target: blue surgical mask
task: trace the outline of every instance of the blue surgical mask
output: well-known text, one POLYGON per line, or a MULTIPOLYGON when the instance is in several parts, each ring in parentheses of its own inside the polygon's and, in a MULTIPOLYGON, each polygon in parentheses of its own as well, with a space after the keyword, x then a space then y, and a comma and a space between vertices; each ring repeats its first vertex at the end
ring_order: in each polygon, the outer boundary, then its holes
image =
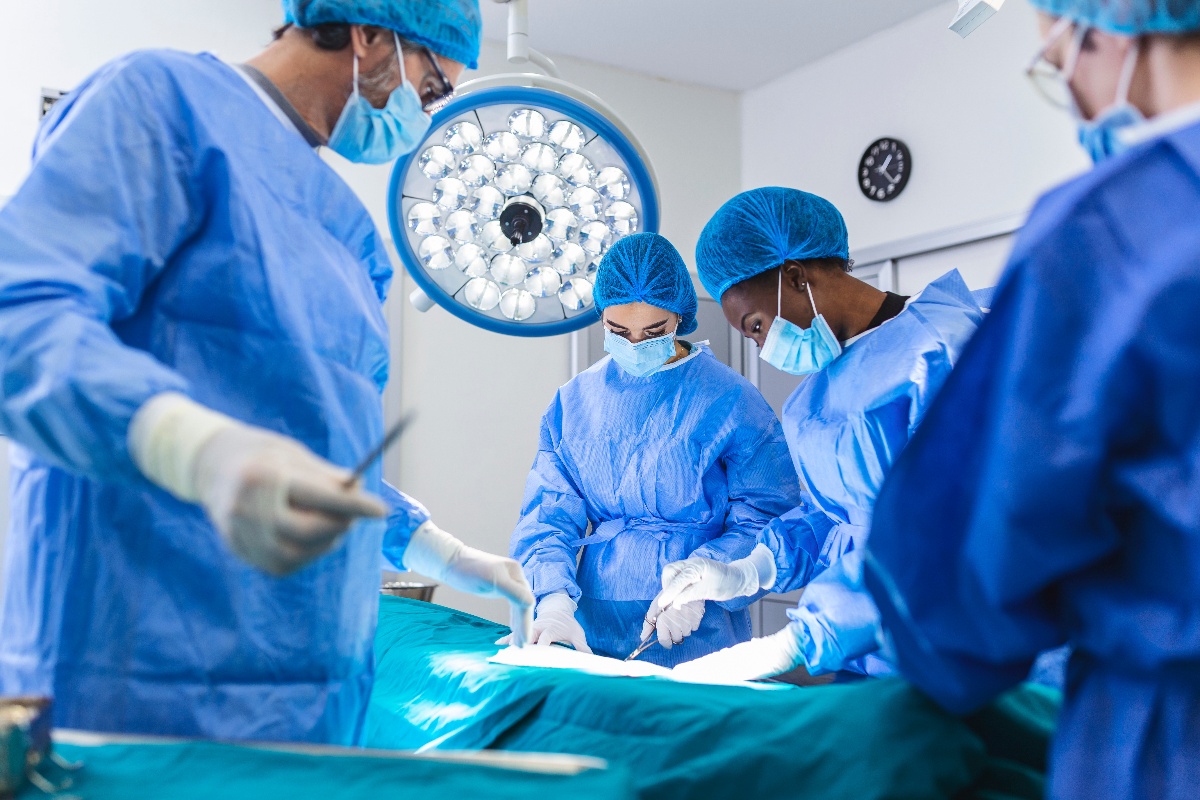
POLYGON ((375 109, 359 92, 358 57, 354 56, 353 77, 353 90, 331 134, 328 146, 352 162, 381 165, 416 149, 429 129, 431 122, 430 116, 424 112, 420 98, 415 89, 407 80, 402 49, 397 36, 396 51, 400 66, 401 83, 390 95, 384 109, 375 109))
POLYGON ((782 272, 780 268, 780 282, 777 297, 777 315, 770 328, 759 357, 783 372, 795 375, 804 375, 814 373, 823 369, 841 354, 842 347, 823 316, 817 313, 810 285, 807 281, 806 287, 814 315, 813 323, 806 330, 781 317, 781 294, 782 272))
POLYGON ((642 341, 636 344, 606 328, 604 348, 625 372, 636 377, 643 377, 658 372, 676 354, 675 339, 675 332, 642 341))
POLYGON ((1136 40, 1128 52, 1119 82, 1116 102, 1091 120, 1085 119, 1077 104, 1073 102, 1072 110, 1077 120, 1079 142, 1095 164, 1099 163, 1124 151, 1128 147, 1121 135, 1146 122, 1145 117, 1127 98, 1138 58, 1139 44, 1136 40))

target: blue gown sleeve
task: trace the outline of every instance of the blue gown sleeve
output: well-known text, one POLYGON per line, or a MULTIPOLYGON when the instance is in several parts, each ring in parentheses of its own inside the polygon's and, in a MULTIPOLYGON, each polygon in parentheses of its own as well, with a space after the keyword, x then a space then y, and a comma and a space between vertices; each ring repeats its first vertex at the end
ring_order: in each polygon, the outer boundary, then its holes
MULTIPOLYGON (((866 560, 866 582, 879 607, 891 652, 903 674, 947 708, 961 712, 971 710, 1025 677, 1038 654, 1065 643, 1064 623, 1050 612, 1055 583, 1111 556, 1121 544, 1111 522, 1101 516, 1104 465, 1114 451, 1134 445, 1141 431, 1120 426, 1163 378, 1154 362, 1163 354, 1182 354, 1200 364, 1195 328, 1172 341, 1145 342, 1147 316, 1177 321, 1195 316, 1194 306, 1139 313, 1148 281, 1112 258, 1131 251, 1127 242, 1114 241, 1106 213, 1080 214, 1056 235, 1018 248, 990 312, 886 482, 877 505, 866 560)), ((1171 402, 1200 408, 1200 380, 1171 385, 1171 402)), ((1170 306, 1170 288, 1164 289, 1158 305, 1170 306)))
POLYGON ((0 430, 51 463, 100 480, 142 480, 127 451, 126 434, 131 417, 150 396, 166 391, 188 392, 186 380, 150 355, 122 344, 112 325, 133 316, 149 286, 170 261, 173 251, 196 230, 206 211, 201 180, 193 180, 189 168, 197 160, 168 74, 154 68, 151 55, 140 55, 113 64, 63 100, 39 132, 31 173, 13 198, 0 209, 0 397, 0 430))
POLYGON ((769 591, 777 593, 789 592, 803 587, 829 566, 830 551, 827 545, 830 532, 836 527, 834 522, 806 499, 802 504, 773 520, 759 532, 758 541, 773 553, 776 569, 776 581, 769 591))
POLYGON ((839 671, 847 668, 849 662, 876 651, 879 647, 879 613, 863 583, 862 550, 858 549, 845 554, 808 584, 796 608, 788 611, 788 615, 797 625, 800 646, 808 671, 813 675, 839 671))
POLYGON ((380 494, 389 510, 383 542, 383 554, 390 563, 402 571, 407 569, 403 563, 403 555, 416 529, 429 520, 431 516, 427 509, 417 501, 397 489, 387 482, 382 480, 380 494))
POLYGON ((537 600, 556 592, 565 592, 576 602, 582 594, 576 580, 578 549, 570 543, 585 534, 588 523, 586 504, 576 482, 559 456, 556 446, 562 435, 562 410, 561 397, 557 395, 542 419, 539 440, 539 449, 527 479, 520 518, 512 535, 510 547, 511 555, 521 566, 537 600))
MULTIPOLYGON (((782 432, 776 423, 763 432, 746 425, 739 426, 734 436, 734 442, 722 459, 728 488, 729 505, 726 513, 724 533, 695 549, 692 555, 726 563, 749 555, 757 543, 760 532, 776 517, 795 504, 800 498, 799 483, 794 471, 782 432)), ((766 592, 716 603, 732 612, 747 607, 766 592)))

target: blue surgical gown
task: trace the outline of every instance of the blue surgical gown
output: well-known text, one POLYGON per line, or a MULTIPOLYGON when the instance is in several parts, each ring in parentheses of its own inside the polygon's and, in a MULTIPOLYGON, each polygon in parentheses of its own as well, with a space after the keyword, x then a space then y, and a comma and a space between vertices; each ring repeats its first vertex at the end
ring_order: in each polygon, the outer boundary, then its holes
POLYGON ((969 711, 1023 678, 1038 652, 1068 642, 1074 645, 1052 758, 1049 796, 1060 798, 1194 798, 1200 790, 1200 226, 1200 125, 1145 144, 1050 193, 1037 204, 1017 242, 992 310, 881 493, 867 557, 868 578, 902 673, 950 710, 969 711))
MULTIPOLYGON (((661 589, 662 566, 695 555, 726 562, 749 555, 763 526, 800 502, 799 486, 778 421, 762 396, 750 383, 715 358, 705 345, 695 345, 691 355, 648 377, 630 377, 608 356, 561 387, 542 418, 539 447, 526 487, 520 518, 510 545, 538 599, 555 592, 566 592, 580 605, 576 615, 594 652, 623 659, 636 648, 649 604, 661 589)), ((674 648, 651 647, 639 658, 669 667, 749 639, 752 631, 747 607, 754 598, 741 598, 732 602, 708 603, 699 629, 674 648)))
MULTIPOLYGON (((827 368, 805 379, 784 404, 782 423, 792 457, 811 504, 788 513, 763 531, 760 540, 774 553, 778 575, 773 591, 784 592, 807 586, 797 609, 788 612, 802 630, 801 648, 810 672, 829 672, 848 668, 879 676, 891 670, 885 662, 871 655, 877 648, 878 614, 862 583, 861 550, 868 534, 877 495, 893 462, 908 442, 984 315, 956 270, 933 281, 896 316, 852 343, 827 368)), ((912 535, 908 546, 921 548, 922 535, 912 535)))
MULTIPOLYGON (((52 694, 57 727, 152 734, 351 743, 357 736, 370 690, 383 522, 359 523, 334 551, 289 578, 276 580, 244 564, 228 551, 200 508, 180 501, 145 480, 130 460, 125 434, 134 411, 158 392, 177 391, 232 417, 294 437, 335 464, 352 465, 382 434, 381 393, 389 365, 382 301, 392 273, 381 239, 356 196, 297 134, 283 125, 233 69, 210 56, 143 51, 103 67, 57 105, 38 135, 31 175, 0 213, 0 428, 12 441, 11 518, 0 606, 0 694, 52 694)), ((388 534, 398 551, 428 513, 390 488, 372 470, 366 488, 385 494, 392 508, 388 534)))

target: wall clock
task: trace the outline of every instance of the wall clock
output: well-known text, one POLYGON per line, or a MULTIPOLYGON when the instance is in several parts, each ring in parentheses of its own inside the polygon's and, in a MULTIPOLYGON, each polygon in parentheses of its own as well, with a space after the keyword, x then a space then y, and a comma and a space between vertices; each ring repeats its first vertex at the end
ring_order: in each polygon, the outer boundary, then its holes
POLYGON ((879 139, 868 146, 860 160, 857 176, 859 188, 866 197, 877 202, 891 201, 900 195, 906 186, 910 176, 912 165, 911 153, 906 145, 898 139, 888 137, 879 139))

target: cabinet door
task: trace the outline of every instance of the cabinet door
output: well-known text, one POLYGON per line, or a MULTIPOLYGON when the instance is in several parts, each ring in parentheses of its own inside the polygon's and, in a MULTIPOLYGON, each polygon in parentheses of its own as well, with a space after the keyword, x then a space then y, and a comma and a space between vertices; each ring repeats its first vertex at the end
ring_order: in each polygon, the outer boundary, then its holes
POLYGON ((765 596, 751 607, 751 611, 754 637, 770 635, 779 631, 786 627, 791 621, 787 614, 787 610, 796 607, 804 590, 798 590, 782 594, 773 594, 765 596))
POLYGON ((1008 234, 900 259, 896 263, 897 293, 911 295, 922 290, 927 284, 953 269, 958 270, 970 289, 975 290, 995 286, 998 282, 1013 245, 1013 234, 1008 234))

